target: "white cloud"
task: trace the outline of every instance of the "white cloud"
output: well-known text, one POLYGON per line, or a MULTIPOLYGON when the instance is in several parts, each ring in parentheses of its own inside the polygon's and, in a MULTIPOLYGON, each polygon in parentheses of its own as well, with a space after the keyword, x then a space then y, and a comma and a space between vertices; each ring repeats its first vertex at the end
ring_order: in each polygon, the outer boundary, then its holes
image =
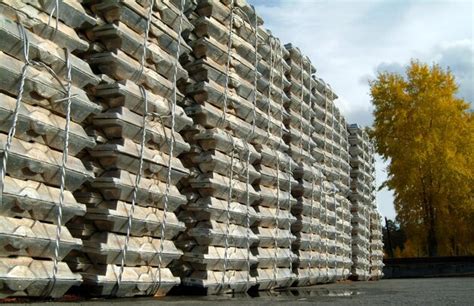
MULTIPOLYGON (((403 67, 413 58, 419 58, 426 61, 436 61, 445 66, 449 65, 460 84, 460 95, 473 96, 472 55, 474 12, 473 2, 469 0, 449 1, 379 0, 247 0, 256 6, 257 11, 263 18, 266 26, 285 43, 290 42, 301 49, 303 53, 309 56, 318 70, 317 74, 328 82, 339 95, 337 104, 349 122, 358 122, 364 125, 372 123, 372 111, 367 80, 375 76, 377 69, 384 68, 391 69, 403 67), (469 59, 469 46, 471 51, 469 59)), ((382 214, 394 217, 391 192, 378 192, 378 200, 382 214)), ((377 166, 378 181, 384 181, 383 164, 378 159, 377 166)))

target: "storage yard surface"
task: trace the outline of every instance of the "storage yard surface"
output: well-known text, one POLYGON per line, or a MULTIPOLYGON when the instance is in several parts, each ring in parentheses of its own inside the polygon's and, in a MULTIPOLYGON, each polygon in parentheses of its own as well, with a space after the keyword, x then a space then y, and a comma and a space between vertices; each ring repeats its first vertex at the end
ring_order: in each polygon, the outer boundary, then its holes
MULTIPOLYGON (((169 296, 162 298, 142 298, 82 301, 81 304, 88 305, 107 305, 111 303, 126 304, 132 303, 136 306, 143 305, 154 305, 158 302, 167 305, 240 305, 244 304, 248 306, 275 303, 279 305, 302 305, 312 303, 346 305, 395 305, 399 304, 420 305, 471 305, 474 300, 474 277, 465 277, 461 278, 385 279, 375 282, 348 282, 308 287, 295 288, 288 290, 273 292, 260 292, 260 296, 256 297, 247 295, 191 296, 169 296)), ((40 305, 71 305, 71 303, 52 302, 34 303, 40 305)))

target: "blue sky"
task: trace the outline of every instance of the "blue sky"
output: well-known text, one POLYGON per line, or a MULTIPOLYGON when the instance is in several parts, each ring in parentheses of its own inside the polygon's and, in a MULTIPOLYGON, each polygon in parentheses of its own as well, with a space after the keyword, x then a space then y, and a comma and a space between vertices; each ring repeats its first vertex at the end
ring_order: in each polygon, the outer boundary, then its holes
MULTIPOLYGON (((459 96, 474 102, 474 81, 473 77, 474 65, 474 5, 472 0, 445 1, 433 0, 371 0, 248 0, 257 10, 264 20, 264 25, 285 43, 291 42, 309 56, 317 69, 317 74, 330 84, 340 97, 336 103, 349 121, 367 125, 372 123, 372 107, 370 103, 368 80, 374 78, 377 71, 385 70, 401 72, 413 57, 429 63, 435 62, 452 70, 460 86, 459 96)), ((392 193, 383 189, 376 195, 379 209, 383 215, 391 218, 395 216, 392 193)), ((377 181, 379 185, 385 180, 385 165, 379 157, 376 164, 377 172, 377 181)))

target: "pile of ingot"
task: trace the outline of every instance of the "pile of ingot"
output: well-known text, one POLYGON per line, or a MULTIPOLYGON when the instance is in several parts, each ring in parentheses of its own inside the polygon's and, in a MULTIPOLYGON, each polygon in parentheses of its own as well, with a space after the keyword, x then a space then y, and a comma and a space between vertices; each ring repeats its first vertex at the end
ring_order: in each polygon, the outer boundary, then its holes
POLYGON ((189 63, 185 66, 192 82, 185 88, 189 99, 185 112, 194 120, 195 126, 186 133, 186 139, 191 145, 191 151, 186 156, 187 165, 191 168, 191 175, 187 182, 188 203, 178 217, 186 223, 187 231, 177 239, 177 244, 183 251, 181 272, 182 284, 210 294, 232 291, 243 292, 255 284, 255 277, 250 275, 250 270, 258 261, 252 249, 259 238, 251 229, 259 217, 252 206, 260 200, 259 187, 260 174, 255 167, 262 157, 253 145, 265 141, 266 132, 259 127, 265 123, 265 118, 256 107, 257 94, 255 67, 255 23, 259 24, 260 20, 248 4, 230 1, 226 3, 208 0, 198 2, 192 22, 195 30, 189 35, 192 51, 189 63))
POLYGON ((86 13, 80 4, 74 1, 63 1, 59 9, 56 1, 14 1, 5 0, 0 3, 0 121, 0 146, 2 150, 0 209, 0 297, 13 296, 58 297, 63 296, 70 287, 81 283, 81 275, 72 273, 64 259, 68 253, 81 247, 81 240, 73 237, 68 228, 71 220, 86 213, 85 205, 78 203, 72 193, 95 176, 82 162, 85 150, 95 146, 94 139, 87 135, 83 127, 89 114, 100 112, 101 107, 89 99, 88 88, 100 82, 86 63, 74 54, 80 54, 89 48, 89 43, 82 38, 81 29, 94 25, 96 21, 86 13))
POLYGON ((366 132, 355 124, 348 125, 349 134, 350 152, 351 158, 350 162, 351 166, 351 193, 349 197, 352 203, 351 214, 352 212, 352 258, 353 262, 351 274, 353 279, 360 280, 368 280, 370 277, 370 229, 371 213, 374 205, 373 184, 375 179, 373 173, 374 169, 373 160, 373 155, 371 155, 371 144, 368 136, 366 132))
POLYGON ((317 156, 313 154, 313 150, 317 149, 317 145, 311 137, 315 130, 312 120, 315 116, 313 105, 316 101, 312 92, 314 88, 313 74, 316 70, 308 58, 304 57, 298 48, 286 44, 288 52, 287 61, 290 67, 287 75, 291 85, 286 89, 289 100, 285 107, 290 117, 286 120, 287 132, 286 139, 289 145, 289 154, 297 164, 293 174, 294 178, 298 180, 298 185, 292 189, 293 196, 297 199, 297 203, 292 208, 292 213, 298 220, 292 225, 292 231, 298 239, 292 244, 297 257, 295 268, 297 284, 301 286, 315 284, 320 281, 321 250, 321 240, 320 233, 323 225, 319 217, 321 207, 322 185, 324 181, 323 174, 319 169, 312 166, 319 161, 317 156))
POLYGON ((190 174, 178 157, 191 149, 179 132, 185 128, 192 125, 192 121, 182 109, 184 95, 179 91, 178 84, 187 81, 188 74, 178 61, 180 57, 190 52, 190 48, 181 36, 181 32, 193 28, 185 14, 190 1, 118 1, 87 1, 88 8, 99 17, 97 25, 86 32, 93 44, 87 58, 89 63, 97 72, 102 73, 102 82, 94 88, 94 94, 104 107, 103 112, 92 117, 90 131, 96 138, 97 146, 89 152, 87 161, 96 174, 95 180, 77 192, 77 198, 88 206, 84 219, 75 223, 75 233, 83 239, 83 255, 71 258, 71 262, 83 277, 83 285, 89 295, 112 296, 163 295, 180 282, 179 277, 173 275, 168 266, 183 254, 172 242, 185 228, 174 212, 187 202, 186 196, 179 192, 180 181, 190 174))
POLYGON ((371 210, 370 230, 370 280, 377 280, 383 278, 383 266, 384 268, 383 259, 384 254, 383 249, 383 237, 382 230, 381 217, 376 208, 374 206, 372 212, 371 210))
POLYGON ((315 89, 314 93, 316 102, 312 105, 315 115, 312 122, 316 130, 312 136, 318 147, 313 151, 318 161, 314 166, 323 172, 326 181, 322 182, 321 207, 319 216, 322 224, 321 233, 322 242, 320 268, 321 273, 320 282, 330 282, 345 279, 350 275, 351 260, 350 233, 351 229, 350 218, 350 203, 346 198, 349 185, 349 174, 347 132, 345 128, 345 122, 334 103, 336 96, 328 84, 321 79, 315 78, 315 89))
POLYGON ((1 0, 0 7, 0 145, 2 151, 0 209, 0 297, 13 296, 61 297, 74 285, 81 285, 81 295, 118 297, 144 295, 164 295, 177 285, 211 294, 309 285, 346 279, 352 273, 355 279, 379 279, 382 275, 382 236, 379 216, 374 203, 374 152, 367 135, 356 125, 347 126, 334 101, 337 97, 328 84, 314 76, 316 69, 297 47, 283 44, 263 27, 263 21, 245 0, 1 0))
POLYGON ((291 233, 291 228, 296 219, 291 212, 292 206, 296 205, 296 200, 292 195, 292 190, 298 185, 293 176, 293 172, 296 168, 297 164, 288 154, 289 147, 284 140, 287 133, 285 122, 289 120, 289 115, 285 108, 285 104, 289 102, 285 89, 291 85, 286 76, 290 68, 285 59, 289 56, 285 46, 261 26, 258 31, 259 43, 257 47, 259 57, 258 66, 259 77, 257 85, 259 95, 257 101, 257 109, 263 118, 256 125, 264 131, 264 137, 256 147, 261 155, 261 159, 258 169, 260 173, 260 201, 256 207, 260 221, 259 225, 255 230, 259 239, 257 251, 258 265, 255 271, 259 290, 287 287, 294 282, 293 266, 297 256, 292 252, 292 245, 296 237, 291 233))

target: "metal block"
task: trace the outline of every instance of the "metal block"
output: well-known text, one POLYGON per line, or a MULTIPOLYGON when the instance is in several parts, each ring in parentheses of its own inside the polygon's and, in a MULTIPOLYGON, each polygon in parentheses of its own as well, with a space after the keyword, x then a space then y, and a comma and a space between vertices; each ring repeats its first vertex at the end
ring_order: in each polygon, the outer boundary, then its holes
MULTIPOLYGON (((140 153, 141 146, 129 139, 117 139, 112 140, 105 144, 100 144, 90 151, 91 156, 97 159, 104 170, 121 169, 137 175, 139 167, 140 153)), ((158 179, 163 182, 167 181, 169 156, 161 151, 151 149, 144 146, 143 151, 143 162, 142 167, 143 171, 142 175, 147 178, 153 178, 158 179)), ((184 177, 189 176, 189 170, 183 166, 182 162, 177 157, 171 157, 171 184, 175 185, 184 177)))
MULTIPOLYGON (((140 91, 139 86, 128 80, 121 82, 115 82, 111 84, 101 84, 96 87, 96 95, 104 99, 110 108, 120 107, 124 107, 143 116, 144 108, 143 97, 140 91)), ((162 121, 166 127, 171 127, 171 118, 169 118, 171 113, 171 105, 169 100, 153 93, 147 90, 148 112, 156 114, 162 117, 162 121)), ((175 112, 175 131, 180 131, 186 127, 191 127, 193 124, 193 120, 187 116, 182 108, 177 104, 175 112)), ((183 96, 178 91, 178 97, 183 96)))
MULTIPOLYGON (((51 259, 55 257, 55 249, 56 233, 57 227, 55 225, 29 219, 20 219, 0 216, 0 256, 4 257, 15 256, 26 256, 51 259)), ((58 259, 61 260, 65 256, 73 249, 78 249, 82 244, 81 240, 73 238, 66 227, 62 226, 59 242, 58 259)))
POLYGON ((295 234, 298 236, 293 246, 297 249, 301 251, 299 252, 306 250, 313 250, 318 251, 324 249, 323 244, 326 243, 322 239, 320 235, 315 232, 316 233, 310 233, 300 232, 295 234))
POLYGON ((282 229, 288 229, 291 224, 297 221, 297 218, 292 215, 290 211, 281 209, 259 206, 257 210, 259 218, 259 226, 266 227, 278 227, 282 229))
POLYGON ((316 220, 320 218, 320 212, 321 204, 315 198, 311 203, 311 199, 300 197, 295 205, 292 206, 292 213, 295 215, 304 215, 310 217, 312 216, 315 220, 317 223, 320 220, 316 221, 316 220))
POLYGON ((281 171, 285 171, 291 173, 296 169, 298 165, 288 154, 276 149, 270 147, 264 144, 260 144, 258 148, 261 155, 261 164, 269 167, 275 169, 278 162, 281 171))
POLYGON ((207 294, 213 294, 229 292, 246 292, 251 286, 255 285, 255 279, 249 275, 249 271, 241 271, 229 270, 224 272, 216 271, 203 270, 201 271, 193 271, 191 275, 182 278, 182 284, 186 286, 206 289, 207 294))
POLYGON ((13 0, 3 0, 0 6, 1 14, 12 20, 19 22, 36 34, 42 37, 50 40, 62 47, 67 48, 72 51, 87 51, 89 46, 88 42, 80 38, 72 28, 61 22, 57 26, 57 32, 56 29, 56 22, 49 22, 49 14, 45 13, 30 5, 26 2, 13 0))
POLYGON ((197 177, 189 179, 189 182, 192 187, 198 190, 201 196, 211 196, 227 200, 229 192, 229 188, 232 188, 232 200, 245 204, 249 195, 251 204, 260 199, 259 193, 251 186, 246 186, 246 184, 236 179, 230 180, 230 178, 214 173, 207 173, 203 174, 199 174, 197 177))
POLYGON ((257 264, 257 258, 251 253, 249 253, 247 248, 228 247, 226 252, 225 247, 207 246, 195 246, 192 250, 185 252, 182 259, 191 265, 194 270, 202 270, 223 271, 224 267, 224 261, 226 261, 226 268, 229 270, 242 270, 247 271, 249 262, 251 266, 257 264), (227 261, 225 259, 227 255, 227 261))
MULTIPOLYGON (((135 175, 134 175, 122 170, 106 171, 101 177, 99 177, 91 184, 93 188, 97 188, 106 200, 118 200, 131 202, 133 190, 135 185, 135 175)), ((157 180, 152 179, 142 178, 137 190, 137 205, 144 206, 163 208, 166 184, 157 180)), ((176 210, 179 206, 187 203, 186 197, 182 195, 174 185, 170 185, 169 194, 168 211, 172 212, 176 210)))
POLYGON ((259 218, 259 216, 253 207, 238 203, 239 202, 232 202, 228 205, 227 201, 211 197, 203 197, 205 198, 200 198, 195 202, 190 202, 185 206, 185 210, 180 213, 178 217, 186 223, 193 223, 201 221, 205 221, 214 220, 220 222, 227 222, 227 214, 229 213, 231 223, 246 226, 247 222, 247 208, 248 212, 249 222, 252 226, 259 218))
MULTIPOLYGON (((253 27, 256 13, 250 6, 248 3, 244 2, 234 4, 240 8, 238 4, 242 4, 241 10, 234 10, 234 29, 237 35, 248 41, 252 41, 255 35, 253 27), (249 21, 253 23, 249 25, 249 21)), ((227 27, 230 25, 230 20, 231 8, 220 1, 208 0, 201 0, 198 4, 196 11, 200 16, 213 17, 227 27)), ((258 25, 264 24, 262 18, 257 15, 258 25)))
POLYGON ((288 268, 278 268, 275 270, 271 268, 267 269, 257 269, 256 281, 258 285, 258 290, 268 290, 274 288, 281 288, 290 287, 296 278, 292 271, 288 268))
POLYGON ((255 149, 252 145, 248 145, 246 142, 241 139, 235 137, 230 134, 224 130, 215 128, 216 129, 208 129, 200 132, 194 136, 194 139, 198 141, 200 146, 205 150, 216 150, 220 151, 224 153, 229 153, 234 151, 234 150, 245 156, 246 156, 250 150, 250 163, 253 164, 260 159, 260 155, 255 149))
MULTIPOLYGON (((136 60, 141 61, 143 50, 143 37, 122 23, 116 24, 104 24, 93 29, 94 38, 102 42, 108 51, 115 51, 118 49, 124 52, 136 60)), ((176 61, 175 57, 162 50, 157 44, 151 43, 147 43, 146 56, 146 61, 145 65, 170 80, 174 77, 176 61)), ((177 79, 188 79, 188 72, 177 62, 177 79)))
POLYGON ((120 272, 120 266, 114 265, 91 265, 84 268, 81 274, 84 281, 83 285, 89 294, 95 296, 109 296, 114 293, 118 297, 122 297, 164 295, 173 287, 179 284, 181 279, 174 277, 170 270, 166 268, 159 269, 147 266, 135 267, 124 267, 122 281, 120 286, 116 289, 118 276, 120 272))
MULTIPOLYGON (((269 128, 268 131, 261 128, 270 124, 258 124, 254 127, 250 123, 246 122, 232 114, 230 110, 224 117, 223 111, 215 107, 208 103, 202 103, 198 105, 193 105, 185 109, 186 114, 194 118, 196 123, 198 123, 205 127, 209 128, 218 127, 232 131, 233 135, 254 144, 265 143, 273 147, 284 147, 287 145, 276 136, 277 133, 274 129, 278 127, 273 124, 273 128, 269 128), (272 134, 268 132, 275 132, 272 134)), ((261 117, 260 123, 264 121, 269 122, 268 117, 261 117)))
MULTIPOLYGON (((97 1, 97 4, 92 6, 92 10, 100 14, 109 23, 123 22, 134 31, 140 35, 144 35, 147 21, 148 10, 140 5, 136 1, 130 0, 123 0, 117 1, 97 1)), ((184 39, 169 27, 160 19, 152 15, 152 20, 150 28, 150 41, 158 45, 167 52, 173 56, 177 53, 178 38, 181 39, 180 56, 191 52, 191 48, 187 44, 184 39)), ((187 21, 183 21, 183 25, 186 25, 187 21)))
MULTIPOLYGON (((215 172, 219 174, 224 176, 229 175, 229 170, 232 163, 234 168, 234 178, 246 183, 247 169, 247 156, 234 157, 233 161, 229 155, 222 153, 218 151, 206 151, 199 154, 200 155, 193 156, 192 161, 198 165, 199 169, 203 172, 215 172)), ((259 177, 260 179, 260 174, 251 163, 248 166, 249 184, 253 184, 259 177)))
POLYGON ((270 188, 275 188, 275 190, 278 185, 280 190, 287 191, 292 190, 298 185, 298 181, 293 178, 293 176, 283 171, 277 171, 276 169, 268 167, 264 165, 260 165, 259 169, 261 176, 260 180, 260 184, 270 188))
POLYGON ((290 230, 283 229, 277 228, 272 228, 258 227, 256 234, 259 240, 259 247, 274 247, 276 244, 279 247, 289 247, 297 238, 292 234, 290 230))
MULTIPOLYGON (((110 109, 103 113, 96 115, 93 120, 94 126, 101 129, 108 138, 128 138, 134 140, 136 143, 140 143, 142 138, 142 129, 143 121, 142 116, 138 115, 123 107, 110 109)), ((171 134, 171 130, 167 128, 159 121, 152 121, 148 120, 146 126, 146 143, 148 147, 153 147, 157 150, 169 152, 169 138, 171 134)), ((174 137, 174 156, 177 156, 183 152, 190 150, 190 146, 182 137, 179 133, 175 132, 174 137)))
MULTIPOLYGON (((49 290, 53 280, 52 276, 53 270, 53 262, 33 259, 28 257, 16 257, 14 258, 3 258, 0 261, 0 297, 19 297, 23 296, 34 297, 41 297, 49 290)), ((54 298, 62 297, 70 287, 81 284, 81 278, 79 274, 72 273, 66 263, 59 262, 55 285, 51 291, 50 296, 54 298)))
POLYGON ((290 261, 291 256, 295 256, 289 248, 266 248, 258 247, 257 250, 258 268, 263 269, 268 268, 272 268, 276 264, 277 267, 289 267, 290 261))
MULTIPOLYGON (((24 103, 20 103, 18 114, 15 137, 28 142, 34 142, 43 144, 55 149, 62 151, 64 147, 65 135, 65 130, 66 120, 59 116, 53 114, 46 109, 29 105, 24 103)), ((85 148, 92 148, 95 144, 94 139, 88 136, 82 127, 78 123, 70 122, 69 131, 69 142, 68 151, 70 155, 75 155, 85 148)), ((16 105, 16 99, 0 93, 0 99, 2 103, 0 106, 0 130, 7 133, 13 123, 13 115, 16 105)))
POLYGON ((324 282, 324 277, 322 272, 317 268, 312 268, 304 267, 296 270, 296 278, 295 285, 299 287, 316 285, 316 284, 324 282))
POLYGON ((143 68, 143 73, 140 73, 141 69, 140 63, 120 50, 116 50, 115 52, 108 52, 98 53, 91 56, 88 61, 93 67, 95 67, 103 73, 118 81, 133 80, 136 84, 145 86, 150 89, 155 94, 168 98, 172 98, 174 87, 172 81, 162 76, 153 69, 146 67, 143 68))
POLYGON ((224 87, 211 80, 206 82, 199 82, 187 85, 186 89, 186 93, 194 98, 197 103, 202 103, 207 102, 215 106, 220 109, 224 109, 224 102, 233 111, 236 116, 248 122, 251 122, 253 115, 253 106, 251 102, 238 96, 233 88, 229 88, 227 92, 227 96, 224 95, 225 91, 224 87))
MULTIPOLYGON (((41 221, 56 222, 60 190, 56 188, 48 186, 42 183, 28 180, 26 181, 20 180, 6 176, 4 182, 2 195, 3 199, 2 205, 0 205, 0 214, 9 217, 17 217, 28 218, 41 221)), ((81 216, 85 214, 86 210, 85 205, 77 202, 70 191, 64 190, 64 201, 62 205, 62 212, 63 216, 62 221, 64 225, 75 216, 81 216)))
POLYGON ((187 231, 187 235, 195 240, 200 245, 206 246, 210 245, 219 246, 225 246, 226 233, 228 230, 228 246, 240 247, 241 248, 247 247, 248 239, 251 245, 257 242, 258 238, 251 230, 239 225, 231 224, 228 225, 228 229, 226 231, 226 224, 211 220, 209 221, 199 222, 192 228, 187 231))
MULTIPOLYGON (((65 94, 55 78, 46 72, 42 72, 32 67, 28 67, 26 74, 23 97, 23 102, 34 105, 38 105, 60 114, 65 115, 66 105, 67 101, 63 101, 57 102, 56 100, 65 99, 65 94)), ((24 63, 0 51, 0 84, 2 90, 13 96, 18 96, 18 81, 21 77, 21 73, 24 63)), ((82 90, 72 85, 71 91, 72 95, 71 100, 71 119, 76 122, 81 122, 92 113, 97 113, 101 110, 100 106, 90 101, 86 93, 82 90)))
MULTIPOLYGON (((7 173, 11 176, 17 178, 34 180, 56 186, 60 186, 60 170, 62 162, 62 153, 52 150, 46 146, 38 143, 31 143, 13 138, 7 164, 7 173)), ((80 159, 69 155, 65 169, 66 173, 65 180, 65 185, 68 190, 73 191, 80 187, 84 182, 93 178, 93 173, 85 168, 80 159)), ((0 146, 5 147, 7 136, 0 133, 0 146)))
POLYGON ((258 204, 267 207, 276 207, 278 202, 281 209, 289 209, 293 205, 297 203, 297 200, 289 193, 281 190, 277 194, 274 189, 261 185, 259 193, 261 201, 258 204))
MULTIPOLYGON (((93 207, 89 206, 86 215, 86 219, 92 221, 99 230, 126 234, 128 225, 128 217, 131 210, 131 205, 127 203, 119 201, 104 201, 93 207)), ((130 230, 131 235, 136 236, 147 236, 160 237, 164 218, 164 211, 151 207, 143 207, 138 205, 143 205, 143 202, 138 202, 134 209, 130 230)), ((175 214, 167 211, 166 216, 165 239, 173 239, 180 232, 185 230, 185 225, 176 218, 175 214)))
MULTIPOLYGON (((59 11, 58 15, 61 21, 73 28, 87 28, 93 26, 97 23, 96 19, 88 14, 82 6, 81 3, 74 0, 59 0, 59 11)), ((24 2, 26 2, 40 10, 41 10, 49 14, 52 14, 56 7, 54 0, 28 0, 24 2)))
POLYGON ((238 76, 239 75, 230 68, 227 77, 225 73, 226 70, 224 66, 220 65, 209 58, 204 59, 199 59, 185 66, 188 71, 191 78, 198 82, 205 82, 212 81, 224 87, 227 80, 228 84, 228 87, 234 89, 236 94, 245 99, 251 100, 254 94, 254 89, 252 84, 238 76))
POLYGON ((303 113, 299 112, 295 112, 295 111, 290 109, 288 118, 287 122, 290 126, 290 127, 306 134, 307 135, 312 135, 312 134, 315 130, 315 129, 312 122, 311 123, 311 118, 307 118, 308 114, 303 113))
MULTIPOLYGON (((94 234, 88 239, 83 241, 84 246, 83 250, 94 263, 101 264, 111 264, 120 265, 122 260, 124 244, 126 236, 113 233, 99 232, 94 234)), ((149 237, 130 237, 129 240, 125 260, 125 266, 153 266, 157 267, 160 263, 159 259, 160 247, 160 239, 149 237)), ((163 240, 163 249, 161 263, 161 267, 166 267, 172 261, 181 257, 183 252, 177 249, 172 241, 168 240, 163 240)))
MULTIPOLYGON (((60 77, 65 78, 67 73, 66 64, 66 58, 65 51, 52 42, 37 35, 31 32, 27 31, 29 46, 29 56, 46 64, 54 70, 60 77)), ((18 24, 0 14, 0 34, 3 38, 0 42, 0 50, 18 59, 23 60, 23 42, 22 42, 18 24)), ((89 84, 93 85, 97 85, 100 80, 92 71, 87 63, 73 54, 70 54, 71 72, 72 83, 77 87, 82 88, 89 84)), ((78 3, 74 1, 66 1, 72 3, 78 3)))
MULTIPOLYGON (((207 37, 211 37, 222 44, 227 46, 229 41, 228 28, 221 23, 217 20, 211 17, 200 16, 193 19, 192 22, 194 26, 193 32, 195 33, 198 38, 207 37)), ((253 62, 255 57, 254 40, 248 41, 244 39, 238 35, 232 35, 232 44, 233 50, 243 58, 249 62, 253 62)), ((266 45, 262 47, 268 51, 270 50, 266 45)), ((258 52, 261 53, 260 48, 258 48, 258 52)))

